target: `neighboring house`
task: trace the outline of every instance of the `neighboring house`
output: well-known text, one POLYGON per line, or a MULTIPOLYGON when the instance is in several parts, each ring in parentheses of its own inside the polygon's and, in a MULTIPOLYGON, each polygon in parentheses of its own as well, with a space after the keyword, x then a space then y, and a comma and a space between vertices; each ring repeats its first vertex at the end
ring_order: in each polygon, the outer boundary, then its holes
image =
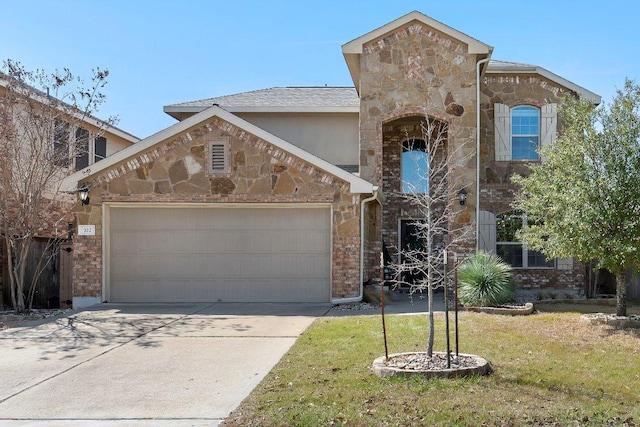
POLYGON ((402 180, 417 184, 402 163, 407 151, 424 149, 408 142, 422 139, 420 125, 426 116, 447 124, 447 153, 464 153, 471 161, 451 159, 451 175, 463 181, 469 197, 452 221, 473 226, 477 233, 461 248, 469 254, 478 248, 499 253, 516 268, 516 279, 522 288, 580 290, 584 281, 583 266, 570 260, 547 260, 515 239, 514 232, 527 218, 509 208, 516 190, 509 180, 512 173, 526 172, 526 162, 539 161, 536 146, 552 143, 558 129, 557 108, 565 92, 599 103, 601 97, 538 66, 490 60, 494 48, 415 11, 348 43, 341 48, 355 87, 280 87, 166 106, 165 111, 180 122, 66 179, 65 188, 89 187, 92 203, 76 210, 78 225, 95 225, 95 235, 74 237, 74 307, 103 302, 239 301, 342 302, 361 300, 363 283, 381 279, 381 251, 384 243, 393 250, 404 247, 410 239, 410 225, 418 213, 402 196, 402 180))
MULTIPOLYGON (((81 169, 87 174, 93 165, 111 155, 140 141, 140 139, 93 116, 88 116, 81 121, 82 126, 73 125, 64 119, 66 113, 73 110, 65 103, 65 111, 61 110, 60 120, 55 120, 51 141, 51 150, 59 154, 54 165, 59 166, 62 174, 66 175, 81 169), (75 143, 75 148, 70 145, 75 143)), ((46 257, 49 261, 38 281, 34 303, 35 307, 57 306, 59 302, 62 307, 70 306, 73 297, 72 284, 72 242, 64 242, 54 245, 50 244, 52 238, 59 238, 61 234, 67 236, 67 226, 65 222, 63 231, 59 231, 59 226, 45 223, 33 243, 29 269, 34 270, 43 251, 47 253, 46 257)), ((7 304, 11 301, 9 288, 8 263, 4 242, 0 248, 0 303, 7 304)), ((48 96, 35 88, 27 87, 30 96, 39 106, 48 96)), ((8 84, 6 75, 0 72, 0 96, 4 96, 8 84)), ((74 227, 72 223, 68 230, 73 231, 74 227)), ((62 214, 54 215, 62 219, 62 214)))

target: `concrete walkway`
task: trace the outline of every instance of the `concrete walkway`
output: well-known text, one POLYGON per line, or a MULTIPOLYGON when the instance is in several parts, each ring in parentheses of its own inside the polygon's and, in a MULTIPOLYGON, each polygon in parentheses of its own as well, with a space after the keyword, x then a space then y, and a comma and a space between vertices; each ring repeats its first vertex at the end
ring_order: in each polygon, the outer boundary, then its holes
POLYGON ((125 305, 105 304, 33 327, 11 329, 0 332, 0 426, 77 426, 90 424, 97 426, 151 425, 158 426, 217 426, 254 388, 290 348, 298 337, 317 317, 326 314, 331 306, 327 304, 220 304, 125 305))

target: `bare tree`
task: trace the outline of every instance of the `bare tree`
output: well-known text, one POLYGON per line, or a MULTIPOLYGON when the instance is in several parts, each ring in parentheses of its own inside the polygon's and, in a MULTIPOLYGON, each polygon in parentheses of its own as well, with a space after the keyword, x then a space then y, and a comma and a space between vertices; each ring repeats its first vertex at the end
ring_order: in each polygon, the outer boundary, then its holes
POLYGON ((434 336, 434 290, 448 284, 448 280, 444 266, 447 261, 447 253, 464 254, 473 249, 473 227, 469 220, 462 220, 458 217, 463 208, 461 204, 460 191, 472 183, 466 181, 455 167, 467 164, 470 156, 465 154, 462 146, 453 147, 448 142, 449 127, 447 123, 427 116, 421 125, 422 139, 410 139, 406 151, 423 152, 424 160, 416 162, 415 166, 418 170, 419 182, 403 182, 404 190, 400 196, 413 207, 413 245, 398 250, 398 262, 390 266, 395 278, 395 286, 408 287, 410 295, 420 292, 427 292, 429 315, 429 330, 427 346, 427 356, 432 357, 434 336), (420 144, 419 148, 411 144, 420 144))
POLYGON ((87 155, 88 141, 87 122, 90 118, 95 133, 102 131, 101 126, 110 123, 97 121, 91 115, 105 100, 100 90, 106 84, 107 70, 94 69, 91 84, 87 87, 67 69, 48 74, 41 70, 28 71, 19 63, 7 59, 0 74, 0 157, 2 161, 0 172, 0 235, 3 239, 8 262, 9 283, 11 291, 11 303, 18 313, 32 308, 35 286, 48 261, 45 257, 53 251, 44 249, 35 263, 27 261, 33 256, 33 244, 36 239, 44 238, 48 245, 56 245, 60 238, 68 238, 68 225, 72 204, 76 202, 76 196, 59 192, 61 180, 74 171, 74 158, 87 155))

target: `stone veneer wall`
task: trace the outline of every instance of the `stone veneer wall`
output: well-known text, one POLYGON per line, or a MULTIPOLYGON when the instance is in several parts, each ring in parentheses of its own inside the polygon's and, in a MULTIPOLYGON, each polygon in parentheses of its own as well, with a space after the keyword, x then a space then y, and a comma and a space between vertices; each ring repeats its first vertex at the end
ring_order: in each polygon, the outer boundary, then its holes
MULTIPOLYGON (((517 161, 495 161, 494 104, 499 103, 513 107, 521 105, 530 105, 538 107, 551 103, 561 104, 563 96, 568 92, 556 84, 540 76, 501 74, 488 74, 484 77, 481 87, 481 142, 480 153, 481 159, 480 184, 481 188, 480 209, 497 214, 511 210, 511 204, 518 189, 509 179, 514 174, 526 175, 528 171, 527 162, 517 161)), ((585 279, 585 269, 582 263, 574 261, 573 268, 568 270, 550 269, 515 269, 514 279, 521 289, 563 289, 579 290, 583 288, 585 279)), ((563 124, 558 121, 558 132, 563 124)))
POLYGON ((77 207, 76 212, 79 224, 96 224, 96 237, 77 236, 75 240, 74 296, 94 296, 102 294, 102 202, 224 203, 326 203, 332 206, 333 241, 332 246, 332 298, 352 297, 358 295, 360 283, 359 268, 360 242, 359 195, 349 193, 349 184, 327 173, 275 146, 217 117, 213 118, 164 142, 124 163, 106 171, 87 183, 91 190, 91 205, 77 207), (205 160, 205 146, 210 137, 230 136, 231 169, 228 175, 208 175, 205 160))
MULTIPOLYGON (((399 190, 388 178, 399 168, 399 157, 395 158, 390 151, 385 155, 387 126, 398 119, 408 117, 431 117, 448 123, 449 164, 452 180, 463 183, 469 183, 467 205, 459 212, 455 222, 470 224, 474 223, 475 192, 470 190, 475 182, 476 79, 475 74, 476 57, 467 53, 467 46, 414 20, 393 33, 365 45, 361 56, 360 107, 360 177, 381 186, 383 192, 387 195, 399 190)), ((403 208, 398 200, 385 200, 382 221, 383 234, 389 245, 397 245, 397 218, 403 208)), ((471 236, 467 246, 474 248, 475 244, 471 236)))

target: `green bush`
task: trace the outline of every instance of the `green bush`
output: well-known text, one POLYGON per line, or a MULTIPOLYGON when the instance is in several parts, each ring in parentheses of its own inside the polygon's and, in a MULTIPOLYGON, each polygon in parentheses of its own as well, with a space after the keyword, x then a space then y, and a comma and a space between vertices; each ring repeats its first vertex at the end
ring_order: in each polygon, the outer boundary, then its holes
POLYGON ((499 306, 513 300, 515 290, 515 286, 511 280, 512 274, 512 268, 496 255, 478 251, 474 257, 467 260, 458 267, 458 278, 459 282, 458 295, 459 301, 466 306, 499 306))

